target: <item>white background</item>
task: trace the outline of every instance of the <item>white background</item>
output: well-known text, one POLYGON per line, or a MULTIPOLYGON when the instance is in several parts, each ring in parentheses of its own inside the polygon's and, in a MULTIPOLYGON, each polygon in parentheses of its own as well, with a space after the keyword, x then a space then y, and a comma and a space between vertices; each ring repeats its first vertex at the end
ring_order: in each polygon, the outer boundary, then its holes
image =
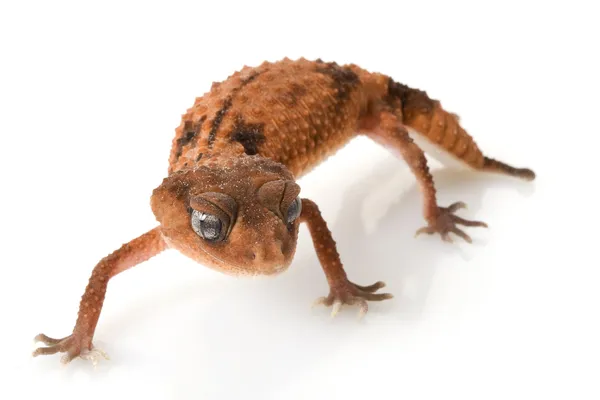
POLYGON ((163 5, 123 2, 1 2, 0 20, 1 281, 0 399, 118 399, 127 397, 169 399, 534 399, 600 399, 598 216, 596 151, 600 143, 598 56, 600 32, 594 2, 472 2, 370 2, 233 3, 213 1, 163 5), (535 170, 539 178, 533 183, 482 174, 452 172, 432 163, 442 206, 461 199, 470 206, 459 215, 488 222, 490 229, 467 229, 476 242, 446 244, 437 236, 412 237, 424 223, 419 190, 405 163, 369 140, 356 140, 301 181, 302 194, 318 202, 339 246, 349 277, 362 285, 384 280, 395 299, 372 305, 364 321, 356 322, 356 309, 346 308, 333 320, 326 309, 309 306, 329 291, 305 226, 301 230, 297 255, 289 271, 273 279, 238 279, 218 274, 171 250, 112 280, 94 341, 112 357, 95 368, 80 358, 64 368, 57 356, 31 358, 32 338, 40 332, 59 338, 71 333, 79 302, 94 264, 112 250, 156 225, 149 206, 149 195, 165 175, 170 144, 182 113, 210 87, 241 67, 287 57, 354 63, 425 91, 462 117, 462 122, 488 156, 535 170))

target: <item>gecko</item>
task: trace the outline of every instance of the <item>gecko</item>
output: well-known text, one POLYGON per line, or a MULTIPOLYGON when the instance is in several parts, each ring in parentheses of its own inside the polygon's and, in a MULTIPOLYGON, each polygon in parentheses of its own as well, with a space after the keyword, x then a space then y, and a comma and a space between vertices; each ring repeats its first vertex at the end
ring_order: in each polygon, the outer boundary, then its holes
POLYGON ((69 336, 57 340, 40 333, 34 340, 45 344, 33 351, 33 356, 63 353, 62 362, 67 363, 78 357, 95 360, 106 354, 93 346, 92 341, 110 280, 120 273, 142 263, 168 249, 173 249, 207 267, 229 275, 272 276, 287 270, 295 253, 300 224, 306 224, 329 287, 329 293, 315 302, 332 308, 332 317, 345 305, 358 307, 360 316, 368 312, 368 301, 380 301, 392 298, 392 294, 378 292, 386 285, 381 280, 367 286, 354 283, 348 278, 331 232, 316 203, 301 196, 297 180, 341 149, 356 136, 366 136, 397 154, 408 165, 418 184, 422 198, 422 213, 425 223, 415 234, 439 234, 444 241, 452 242, 451 233, 471 243, 471 237, 458 226, 487 227, 485 222, 468 220, 455 214, 467 205, 461 201, 445 206, 438 205, 435 186, 425 152, 450 165, 458 165, 474 171, 503 174, 530 181, 536 179, 532 169, 515 167, 484 155, 474 140, 461 125, 457 114, 447 111, 424 91, 407 86, 382 73, 368 71, 356 65, 316 60, 286 58, 273 62, 266 61, 256 67, 244 66, 221 82, 215 82, 182 116, 171 145, 167 175, 152 192, 149 203, 158 225, 122 246, 99 261, 93 270, 81 300, 75 327, 69 336))

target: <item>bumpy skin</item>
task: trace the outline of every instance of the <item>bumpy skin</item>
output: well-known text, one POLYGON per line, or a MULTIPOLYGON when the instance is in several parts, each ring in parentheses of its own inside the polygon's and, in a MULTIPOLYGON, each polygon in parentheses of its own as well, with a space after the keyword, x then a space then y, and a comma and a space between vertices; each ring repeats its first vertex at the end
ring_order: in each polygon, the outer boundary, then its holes
POLYGON ((286 60, 276 63, 264 63, 257 68, 245 67, 221 83, 213 83, 211 90, 196 101, 183 117, 174 139, 169 161, 169 173, 191 167, 202 162, 202 158, 216 151, 234 157, 243 152, 248 155, 257 154, 283 164, 298 178, 329 155, 341 147, 356 134, 361 114, 367 111, 368 96, 365 82, 371 76, 356 67, 341 67, 331 63, 286 60), (361 73, 365 81, 360 78, 361 73))
POLYGON ((275 63, 266 62, 255 68, 245 67, 221 83, 217 83, 184 114, 173 141, 169 159, 168 175, 152 194, 151 207, 160 225, 100 261, 93 272, 80 305, 79 316, 72 334, 64 339, 53 339, 41 334, 35 338, 49 346, 35 350, 34 355, 65 352, 65 361, 87 354, 93 348, 92 339, 110 278, 168 248, 174 249, 206 266, 234 275, 270 275, 282 272, 289 266, 295 253, 299 224, 306 223, 313 239, 315 249, 330 287, 330 294, 317 301, 333 308, 334 315, 343 304, 358 305, 362 314, 367 311, 367 301, 389 299, 391 294, 374 293, 384 286, 383 281, 362 287, 347 278, 333 238, 316 204, 310 200, 299 198, 300 188, 294 181, 341 148, 356 135, 364 134, 394 150, 409 164, 423 192, 423 215, 428 225, 416 233, 440 234, 443 239, 449 241, 451 232, 470 242, 470 237, 456 226, 487 226, 482 222, 464 220, 453 213, 466 205, 460 201, 446 207, 437 205, 435 186, 423 151, 414 139, 427 143, 464 166, 474 170, 506 174, 528 180, 534 179, 533 170, 516 168, 484 156, 471 136, 461 127, 457 116, 444 110, 439 102, 428 97, 426 93, 396 82, 386 75, 366 71, 355 65, 341 65, 331 62, 285 59, 275 63), (199 218, 216 217, 220 228, 210 231, 198 230, 199 218), (218 239, 209 237, 217 231, 218 239))

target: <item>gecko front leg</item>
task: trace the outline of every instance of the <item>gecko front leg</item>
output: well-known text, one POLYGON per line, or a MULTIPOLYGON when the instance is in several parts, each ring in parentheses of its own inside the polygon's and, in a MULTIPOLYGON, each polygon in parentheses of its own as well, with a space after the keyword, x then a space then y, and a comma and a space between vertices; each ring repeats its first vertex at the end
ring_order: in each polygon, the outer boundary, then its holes
POLYGON ((131 241, 103 259, 97 264, 93 271, 81 301, 77 320, 71 335, 61 339, 54 339, 42 334, 36 336, 34 341, 44 343, 48 347, 40 347, 33 352, 33 356, 54 354, 60 352, 66 353, 62 359, 62 363, 67 363, 77 357, 91 360, 95 363, 98 356, 107 357, 105 353, 93 347, 92 340, 97 323, 99 319, 109 280, 119 273, 149 259, 164 250, 166 246, 159 229, 156 228, 131 241))
POLYGON ((368 310, 367 300, 374 301, 379 301, 392 298, 390 293, 374 293, 386 285, 380 281, 368 286, 360 286, 348 280, 336 248, 336 244, 318 207, 312 200, 302 199, 302 210, 299 221, 306 223, 310 232, 316 252, 329 284, 330 292, 328 296, 317 299, 316 304, 323 304, 327 306, 332 306, 332 317, 338 313, 342 305, 359 305, 359 316, 364 315, 368 310))

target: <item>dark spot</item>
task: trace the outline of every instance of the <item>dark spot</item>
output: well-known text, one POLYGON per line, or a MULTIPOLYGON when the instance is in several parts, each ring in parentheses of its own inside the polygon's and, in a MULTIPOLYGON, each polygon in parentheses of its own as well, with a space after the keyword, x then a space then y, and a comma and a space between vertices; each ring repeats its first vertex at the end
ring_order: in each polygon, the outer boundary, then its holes
POLYGON ((421 114, 428 114, 432 112, 435 104, 433 100, 429 97, 425 91, 411 88, 406 85, 395 82, 393 79, 389 78, 388 83, 388 93, 385 100, 389 104, 393 104, 394 100, 399 100, 401 104, 403 115, 409 118, 421 114))
POLYGON ((340 111, 342 105, 349 97, 352 91, 360 82, 358 75, 348 67, 339 66, 336 62, 331 62, 329 63, 321 63, 316 69, 317 72, 327 75, 332 79, 332 88, 337 91, 336 98, 338 102, 336 105, 336 109, 340 111))
POLYGON ((320 58, 318 58, 314 61, 317 63, 324 63, 324 61, 320 58))
POLYGON ((296 96, 302 96, 306 94, 307 92, 307 88, 304 86, 297 83, 292 83, 291 86, 291 93, 292 93, 296 96))
POLYGON ((177 149, 175 157, 177 161, 182 154, 183 148, 185 146, 192 141, 196 134, 194 131, 189 131, 185 133, 184 133, 183 137, 177 139, 176 143, 177 149))
POLYGON ((241 79, 241 84, 240 88, 246 85, 254 80, 260 73, 256 71, 253 71, 249 76, 243 79, 241 79))
POLYGON ((220 110, 216 113, 215 117, 212 122, 211 129, 209 133, 208 140, 208 147, 211 148, 214 144, 216 138, 216 134, 219 127, 225 115, 231 106, 232 104, 232 99, 229 95, 225 100, 223 105, 220 110))
POLYGON ((227 112, 232 105, 232 100, 234 95, 243 87, 257 78, 261 74, 254 70, 249 76, 241 80, 241 84, 238 88, 233 89, 231 95, 226 98, 222 107, 216 114, 213 120, 209 134, 208 139, 208 145, 209 149, 213 147, 217 132, 221 123, 222 123, 224 117, 227 112))
POLYGON ((293 106, 297 104, 299 98, 305 95, 307 91, 306 87, 297 83, 292 83, 290 86, 290 90, 282 95, 282 102, 290 106, 293 106))
POLYGON ((199 153, 197 157, 196 158, 196 162, 200 161, 203 155, 203 153, 199 153))
POLYGON ((241 116, 238 116, 232 132, 230 136, 231 140, 239 142, 244 148, 244 152, 248 155, 254 155, 258 153, 258 146, 264 142, 265 138, 263 131, 264 127, 264 124, 246 124, 241 116))
POLYGON ((196 124, 191 121, 185 121, 183 131, 183 136, 177 139, 176 144, 177 151, 175 156, 177 161, 182 153, 184 147, 190 144, 194 147, 197 141, 199 132, 200 132, 202 125, 206 118, 206 116, 202 116, 196 124))

